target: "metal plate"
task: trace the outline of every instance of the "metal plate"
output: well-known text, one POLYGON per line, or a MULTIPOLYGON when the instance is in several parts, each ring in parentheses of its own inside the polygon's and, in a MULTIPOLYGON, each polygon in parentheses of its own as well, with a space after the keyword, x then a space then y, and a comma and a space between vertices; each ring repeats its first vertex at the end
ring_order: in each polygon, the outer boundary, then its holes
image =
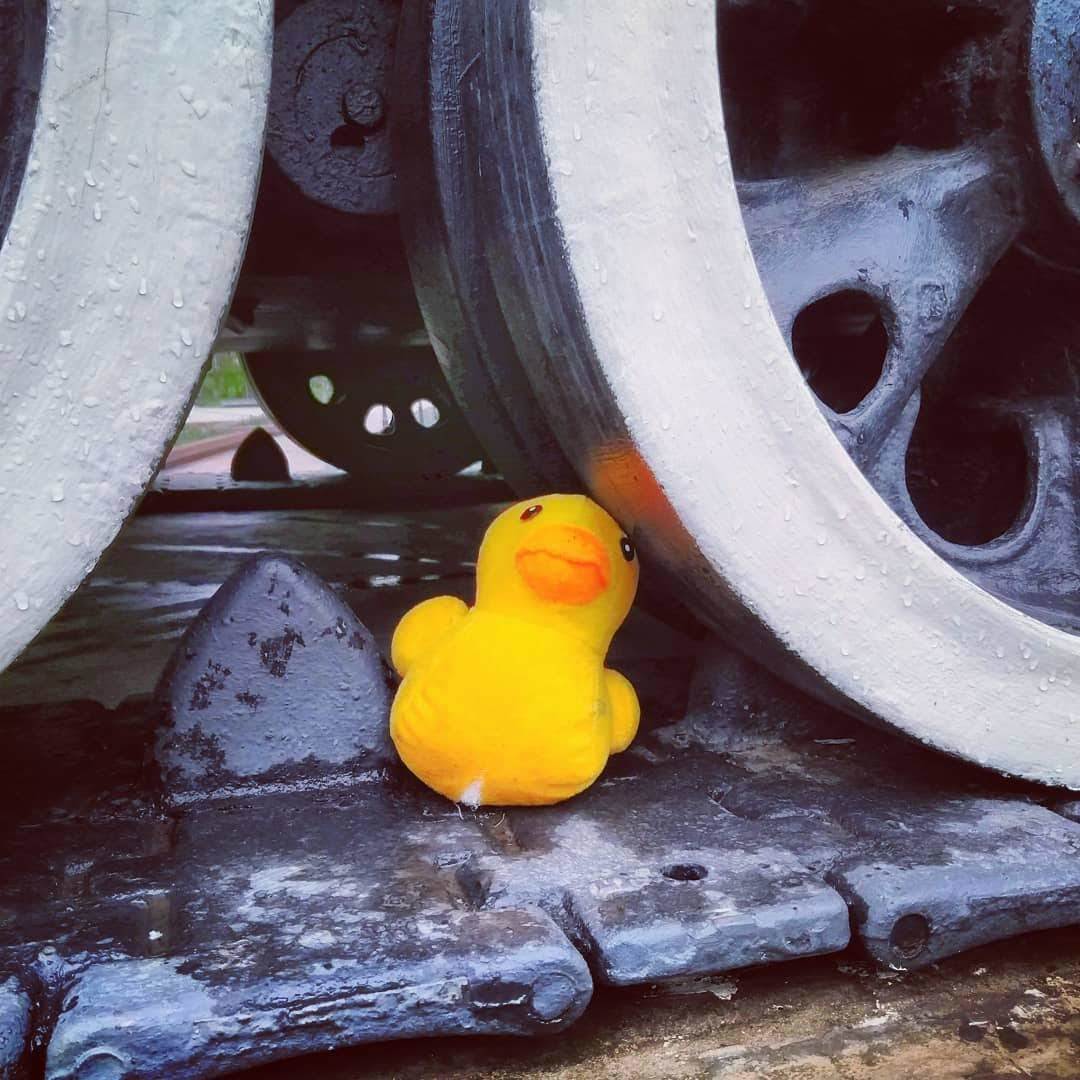
MULTIPOLYGON (((235 790, 188 797, 180 812, 163 810, 143 759, 158 722, 157 709, 133 703, 112 712, 88 705, 5 711, 0 726, 24 733, 2 764, 8 844, 0 857, 0 970, 15 977, 4 987, 17 1021, 21 988, 35 988, 34 1027, 46 1077, 74 1077, 91 1060, 109 1064, 113 1075, 211 1076, 274 1059, 376 1040, 455 1033, 539 1033, 571 1023, 589 1001, 592 979, 620 986, 716 972, 845 949, 851 940, 888 968, 909 969, 1010 934, 1080 922, 1080 826, 1031 801, 1031 792, 860 727, 753 671, 735 680, 730 654, 716 652, 700 669, 687 716, 668 720, 679 699, 648 676, 648 666, 629 664, 653 724, 586 794, 560 807, 460 812, 397 769, 342 775, 337 759, 306 758, 302 777, 254 778, 235 790)), ((296 722, 289 700, 326 674, 297 647, 281 677, 282 692, 258 713, 270 755, 296 722)), ((231 670, 229 651, 250 646, 222 639, 214 663, 231 670)), ((252 593, 234 613, 239 626, 257 618, 252 593)), ((276 595, 263 597, 267 620, 282 619, 276 595)), ((214 607, 207 619, 228 623, 229 611, 214 607)), ((177 664, 204 662, 179 647, 177 664)))

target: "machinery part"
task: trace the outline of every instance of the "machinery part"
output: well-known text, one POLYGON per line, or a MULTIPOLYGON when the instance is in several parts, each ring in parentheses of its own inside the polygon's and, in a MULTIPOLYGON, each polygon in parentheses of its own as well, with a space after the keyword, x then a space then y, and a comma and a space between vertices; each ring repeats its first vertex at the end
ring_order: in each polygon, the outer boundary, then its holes
POLYGON ((1080 371, 1069 350, 1080 334, 1080 252, 1075 221, 1045 179, 1030 121, 1059 151, 1071 128, 1058 107, 1075 60, 1067 36, 1040 29, 1050 14, 1072 26, 1080 22, 1080 4, 1035 5, 1036 37, 1047 39, 1044 50, 1021 48, 1028 31, 1025 5, 947 9, 934 3, 901 12, 875 4, 856 7, 841 29, 820 4, 796 9, 764 6, 775 18, 725 5, 720 10, 721 71, 732 158, 746 227, 774 316, 839 440, 908 526, 952 565, 989 591, 1047 622, 1069 629, 1080 626, 1080 522, 1077 517, 1080 371), (884 61, 871 72, 860 70, 880 34, 901 43, 909 37, 915 61, 884 61), (789 116, 779 102, 823 101, 837 124, 789 116), (753 74, 767 58, 781 74, 766 94, 753 74))
POLYGON ((156 749, 165 799, 173 806, 250 789, 261 782, 310 781, 389 766, 394 760, 387 725, 391 696, 385 669, 372 635, 334 590, 300 562, 268 551, 251 559, 227 580, 189 625, 155 692, 162 709, 156 749), (296 723, 295 701, 306 700, 303 723, 296 723))
MULTIPOLYGON (((883 967, 911 970, 1020 931, 1076 924, 1080 913, 1080 826, 1008 783, 886 734, 863 740, 861 725, 806 700, 745 660, 716 646, 704 657, 685 718, 685 670, 676 694, 649 658, 630 668, 657 723, 614 776, 560 806, 462 813, 377 753, 386 730, 388 701, 372 640, 325 584, 299 565, 269 556, 237 568, 176 647, 156 701, 137 697, 113 712, 86 703, 0 712, 10 751, 0 762, 0 826, 9 840, 0 853, 0 968, 34 989, 34 1029, 44 1076, 115 1075, 209 1077, 283 1057, 408 1035, 552 1032, 580 1016, 596 982, 628 986, 837 952, 855 940, 883 967), (341 674, 348 703, 327 707, 311 732, 297 732, 295 703, 341 674), (188 739, 168 727, 169 705, 187 715, 188 739), (146 768, 145 750, 157 736, 159 778, 146 768), (343 707, 364 718, 335 738, 343 707), (353 636, 366 645, 346 658, 353 636)), ((14 1011, 17 1051, 24 1005, 0 989, 0 1022, 14 1011)), ((459 528, 444 530, 441 550, 458 545, 459 528)))
POLYGON ((230 464, 230 476, 232 481, 281 484, 288 484, 291 478, 287 456, 274 436, 263 427, 259 426, 252 429, 235 448, 230 464))
POLYGON ((29 1040, 30 1030, 31 1004, 29 996, 15 978, 6 978, 0 985, 0 1075, 6 1077, 18 1075, 16 1071, 29 1040))
POLYGON ((1080 35, 1077 5, 1069 0, 1034 0, 1029 51, 1029 73, 1033 120, 1043 164, 1058 196, 1058 200, 1048 200, 1053 205, 1058 204, 1064 213, 1055 215, 1058 226, 1067 217, 1070 227, 1074 260, 1080 246, 1077 242, 1077 227, 1080 223, 1080 35))
POLYGON ((0 240, 4 236, 11 217, 24 173, 33 130, 42 69, 45 29, 45 6, 35 0, 0 0, 0 24, 5 28, 8 42, 0 56, 0 240))
POLYGON ((496 287, 483 251, 477 212, 483 172, 465 163, 478 162, 485 149, 462 118, 461 87, 467 85, 477 54, 462 51, 450 24, 457 12, 425 0, 404 4, 399 35, 406 46, 398 51, 394 82, 396 154, 404 173, 399 189, 402 228, 409 255, 412 283, 426 318, 432 345, 453 390, 483 444, 503 474, 521 496, 576 489, 580 484, 541 412, 528 379, 519 366, 507 361, 515 349, 508 323, 499 306, 496 287))
POLYGON ((275 33, 272 88, 267 136, 267 151, 286 176, 310 198, 321 204, 353 214, 392 214, 396 208, 395 178, 388 131, 387 99, 399 5, 395 0, 307 0, 280 22, 275 33))
MULTIPOLYGON (((453 56, 460 78, 439 84, 453 104, 403 121, 430 123, 432 145, 443 146, 442 115, 461 118, 483 182, 440 188, 440 201, 427 213, 454 243, 453 217, 460 211, 514 346, 500 362, 521 365, 544 417, 584 482, 627 525, 707 624, 761 654, 793 680, 867 718, 877 718, 944 750, 1025 777, 1080 786, 1080 758, 1073 734, 1080 712, 1080 638, 1036 620, 986 593, 939 556, 883 502, 834 435, 792 357, 755 265, 732 174, 717 66, 717 9, 711 4, 669 4, 629 13, 614 0, 583 6, 561 0, 515 1, 484 7, 434 0, 420 32, 399 40, 399 50, 453 56)), ((920 229, 950 227, 938 210, 993 214, 975 271, 991 266, 1020 223, 977 146, 950 153, 946 172, 922 170, 917 154, 899 155, 913 192, 928 190, 928 208, 910 215, 920 229)), ((937 346, 973 290, 960 287, 972 254, 943 246, 947 272, 912 298, 937 346)), ((452 352, 454 326, 442 327, 438 306, 428 304, 424 316, 452 366, 467 373, 475 357, 452 352)), ((1058 531, 1058 565, 1076 565, 1078 534, 1058 531)), ((833 206, 827 187, 817 197, 827 212, 833 206)), ((921 373, 904 372, 912 396, 921 373)), ((846 287, 858 287, 857 265, 846 287)))
POLYGON ((317 456, 350 473, 394 483, 427 477, 453 475, 484 455, 447 387, 430 349, 388 346, 376 348, 293 353, 282 351, 246 354, 245 363, 263 407, 291 437, 317 456))
POLYGON ((93 565, 141 494, 182 420, 239 270, 259 171, 269 72, 270 27, 267 6, 257 0, 172 0, 138 16, 97 4, 54 4, 50 9, 39 103, 25 172, 0 253, 0 447, 3 451, 0 514, 5 523, 3 582, 0 586, 0 669, 37 633, 93 565))
POLYGON ((351 349, 378 346, 427 346, 428 340, 407 274, 399 275, 390 272, 329 276, 280 276, 262 277, 245 273, 238 285, 227 320, 216 343, 219 350, 249 353, 277 350, 296 352, 351 349))

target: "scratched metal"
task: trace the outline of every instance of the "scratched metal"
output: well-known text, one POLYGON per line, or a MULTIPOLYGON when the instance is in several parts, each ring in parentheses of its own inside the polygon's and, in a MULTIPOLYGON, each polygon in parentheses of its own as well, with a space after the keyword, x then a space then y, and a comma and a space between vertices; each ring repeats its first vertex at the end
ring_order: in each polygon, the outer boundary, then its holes
MULTIPOLYGON (((112 711, 90 703, 3 710, 0 727, 12 729, 0 770, 0 967, 15 1028, 27 1019, 23 1059, 50 1077, 75 1077, 91 1063, 113 1075, 212 1076, 269 1060, 375 1040, 452 1033, 532 1033, 554 1030, 579 1016, 596 981, 622 985, 721 971, 854 947, 895 968, 914 968, 982 942, 1080 920, 1080 826, 1034 802, 1037 793, 863 726, 798 695, 751 665, 716 649, 689 686, 654 665, 630 662, 646 703, 644 732, 588 792, 560 807, 466 812, 426 791, 398 766, 341 776, 333 761, 297 776, 261 775, 233 800, 189 800, 177 812, 164 809, 158 771, 148 759, 161 717, 147 698, 112 711), (19 988, 33 988, 33 1011, 24 1009, 19 988)), ((261 710, 268 748, 297 721, 287 708, 261 710)), ((302 657, 281 675, 303 681, 302 657)))

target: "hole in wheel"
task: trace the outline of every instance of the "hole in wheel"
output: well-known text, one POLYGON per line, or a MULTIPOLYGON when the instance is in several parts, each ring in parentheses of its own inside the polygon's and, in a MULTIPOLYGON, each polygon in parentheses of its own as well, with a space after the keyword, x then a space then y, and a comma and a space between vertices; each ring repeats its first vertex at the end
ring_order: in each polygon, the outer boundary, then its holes
POLYGON ((434 427, 439 421, 441 417, 440 411, 433 401, 427 398, 418 398, 411 403, 410 412, 413 418, 418 425, 426 429, 434 427))
POLYGON ((674 881, 690 882, 704 880, 708 875, 708 869, 701 864, 691 863, 678 863, 665 867, 662 872, 664 877, 674 881))
POLYGON ((330 405, 334 398, 335 388, 332 379, 324 374, 317 374, 308 379, 308 389, 312 399, 321 405, 330 405))
POLYGON ((363 424, 365 431, 374 436, 388 436, 394 433, 396 426, 396 420, 393 410, 387 405, 379 403, 369 407, 364 417, 363 424))
POLYGON ((966 546, 978 546, 991 542, 1009 531, 1021 518, 1029 500, 1033 468, 1026 439, 1020 426, 1014 418, 983 411, 965 411, 927 402, 920 411, 907 452, 905 464, 906 481, 911 500, 924 523, 949 542, 966 546))
POLYGON ((925 949, 930 939, 931 928, 928 919, 920 914, 907 914, 898 919, 894 925, 890 934, 889 942, 892 949, 905 959, 913 959, 925 949))
POLYGON ((792 327, 792 350, 807 382, 816 395, 824 404, 838 413, 850 412, 871 392, 881 376, 890 341, 877 300, 860 290, 842 290, 811 303, 799 313, 792 327))
POLYGON ((363 148, 366 142, 364 134, 358 126, 348 123, 344 123, 335 128, 330 137, 330 144, 333 148, 352 147, 359 150, 363 148))

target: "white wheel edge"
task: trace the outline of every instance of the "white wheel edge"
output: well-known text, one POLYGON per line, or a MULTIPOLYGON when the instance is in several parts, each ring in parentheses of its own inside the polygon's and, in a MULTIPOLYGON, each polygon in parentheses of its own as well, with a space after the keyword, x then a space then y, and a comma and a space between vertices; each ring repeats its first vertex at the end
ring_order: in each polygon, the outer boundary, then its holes
POLYGON ((43 81, 29 160, 11 223, 0 251, 0 521, 0 670, 30 641, 91 569, 139 498, 183 417, 228 305, 244 251, 260 169, 270 69, 273 6, 263 0, 132 0, 119 10, 104 0, 50 1, 43 81))
POLYGON ((715 5, 705 0, 662 0, 634 8, 615 0, 533 0, 532 9, 536 90, 551 179, 570 264, 597 354, 631 433, 681 521, 711 566, 785 645, 852 701, 924 742, 1011 774, 1080 789, 1080 638, 1042 624, 988 595, 932 552, 885 504, 843 450, 817 407, 773 318, 745 234, 726 143, 717 66, 715 5))

